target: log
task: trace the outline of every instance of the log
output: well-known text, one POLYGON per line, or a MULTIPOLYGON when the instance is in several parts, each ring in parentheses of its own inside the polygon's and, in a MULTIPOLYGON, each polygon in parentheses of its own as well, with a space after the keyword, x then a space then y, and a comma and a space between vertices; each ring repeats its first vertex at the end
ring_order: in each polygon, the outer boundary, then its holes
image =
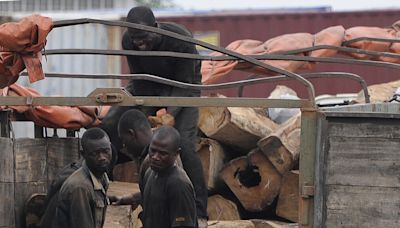
POLYGON ((247 152, 254 148, 258 140, 270 134, 276 129, 277 125, 267 117, 257 112, 252 108, 222 107, 200 107, 199 127, 204 134, 208 137, 230 146, 237 148, 243 152, 247 152))
POLYGON ((224 150, 220 144, 216 141, 211 139, 202 138, 196 146, 196 150, 200 157, 203 169, 205 181, 207 185, 208 190, 211 191, 215 190, 219 186, 220 186, 222 181, 219 175, 219 173, 222 168, 224 164, 225 154, 224 150))
POLYGON ((225 220, 240 220, 240 216, 236 204, 220 195, 215 195, 208 198, 208 202, 207 211, 209 218, 207 219, 212 220, 218 220, 216 221, 225 220))
POLYGON ((300 132, 301 116, 302 115, 298 114, 287 121, 278 129, 274 132, 266 137, 260 140, 257 144, 258 146, 268 158, 279 172, 279 173, 283 175, 294 167, 297 163, 299 158, 300 144, 300 132))
POLYGON ((276 210, 276 214, 281 217, 294 222, 298 222, 299 194, 299 171, 291 171, 284 175, 282 179, 282 185, 280 191, 276 210))
POLYGON ((253 222, 255 228, 297 228, 300 226, 296 223, 287 223, 278 221, 274 221, 255 219, 250 220, 253 222))
POLYGON ((113 179, 116 181, 124 182, 137 183, 139 182, 139 166, 138 162, 135 160, 115 165, 113 169, 113 179))
MULTIPOLYGON (((112 205, 107 207, 107 211, 105 221, 104 228, 124 228, 128 227, 133 228, 140 228, 141 224, 138 218, 138 213, 140 212, 141 208, 138 207, 137 209, 133 211, 130 205, 112 205)), ((108 195, 122 196, 138 192, 140 191, 138 184, 134 183, 120 182, 114 181, 110 183, 108 191, 108 195)))
POLYGON ((254 228, 254 226, 252 222, 248 220, 236 220, 234 221, 208 221, 208 227, 211 228, 249 228, 254 228))
POLYGON ((255 149, 246 156, 240 157, 232 160, 225 166, 221 172, 222 178, 238 199, 246 210, 251 211, 262 211, 267 205, 271 204, 274 199, 278 195, 281 183, 281 176, 272 164, 267 158, 259 149, 255 149))

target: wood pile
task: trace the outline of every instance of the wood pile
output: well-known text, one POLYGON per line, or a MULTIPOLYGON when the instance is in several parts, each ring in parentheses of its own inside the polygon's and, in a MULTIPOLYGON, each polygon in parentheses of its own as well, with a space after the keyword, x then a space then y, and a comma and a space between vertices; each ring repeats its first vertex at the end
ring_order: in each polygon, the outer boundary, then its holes
MULTIPOLYGON (((200 108, 199 129, 204 134, 197 144, 196 149, 202 162, 204 175, 209 192, 208 208, 209 222, 209 227, 243 227, 270 228, 297 227, 298 217, 299 179, 298 166, 300 143, 300 133, 301 115, 297 114, 281 124, 277 124, 268 117, 265 111, 261 112, 255 108, 206 107, 200 108)), ((120 167, 120 176, 127 171, 124 167, 120 167)))
POLYGON ((198 143, 197 150, 201 159, 209 192, 209 214, 210 220, 221 221, 209 227, 294 227, 289 224, 298 222, 299 174, 297 170, 300 150, 300 133, 301 115, 297 114, 282 124, 278 124, 269 119, 267 115, 251 108, 226 108, 220 107, 214 108, 200 108, 199 128, 205 136, 198 143), (253 218, 261 219, 257 223, 246 221, 253 218), (272 219, 280 222, 268 221, 272 219))

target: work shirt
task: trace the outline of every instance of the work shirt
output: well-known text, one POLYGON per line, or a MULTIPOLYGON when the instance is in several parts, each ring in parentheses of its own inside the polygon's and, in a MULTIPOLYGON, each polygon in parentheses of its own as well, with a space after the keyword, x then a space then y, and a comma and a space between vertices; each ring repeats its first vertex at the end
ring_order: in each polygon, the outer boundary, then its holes
POLYGON ((109 205, 109 201, 106 194, 108 188, 109 182, 107 175, 104 173, 101 178, 96 178, 87 166, 85 162, 83 162, 82 166, 69 177, 67 179, 62 186, 59 193, 55 219, 54 220, 53 227, 64 228, 99 228, 103 227, 107 205, 109 205))
POLYGON ((49 228, 53 227, 51 225, 55 216, 56 209, 58 200, 58 194, 61 187, 67 178, 78 169, 82 166, 82 160, 80 160, 80 161, 72 163, 64 167, 57 175, 50 185, 48 191, 46 198, 45 205, 46 205, 46 209, 43 215, 42 215, 39 227, 44 228, 49 228))
POLYGON ((156 172, 149 168, 140 182, 140 188, 142 195, 142 202, 143 212, 141 218, 144 228, 160 228, 183 227, 197 227, 197 219, 194 190, 192 184, 184 171, 175 165, 174 165, 169 168, 161 172, 156 172))

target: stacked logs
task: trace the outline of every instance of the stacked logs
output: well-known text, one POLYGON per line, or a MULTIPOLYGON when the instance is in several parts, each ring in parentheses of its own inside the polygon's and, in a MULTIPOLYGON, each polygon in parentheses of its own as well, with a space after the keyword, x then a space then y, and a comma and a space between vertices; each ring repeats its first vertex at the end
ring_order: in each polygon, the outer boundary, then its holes
MULTIPOLYGON (((300 129, 301 115, 297 114, 282 124, 276 124, 265 115, 251 108, 207 108, 200 108, 199 128, 207 138, 202 138, 198 144, 198 152, 202 162, 210 195, 209 202, 209 211, 210 220, 228 220, 249 219, 255 213, 257 218, 268 219, 275 219, 287 222, 298 222, 299 172, 293 169, 298 168, 300 140, 300 129)), ((276 227, 284 227, 281 223, 276 227)))
MULTIPOLYGON (((199 126, 202 136, 195 147, 202 163, 205 179, 209 192, 208 207, 209 227, 254 227, 258 228, 271 227, 279 228, 288 227, 295 227, 298 220, 299 174, 297 170, 299 157, 300 137, 300 127, 301 117, 299 113, 279 125, 268 117, 265 111, 252 108, 216 107, 202 107, 200 111, 199 126)), ((127 182, 137 182, 138 176, 137 169, 137 163, 132 162, 117 165, 114 169, 114 179, 127 182)))

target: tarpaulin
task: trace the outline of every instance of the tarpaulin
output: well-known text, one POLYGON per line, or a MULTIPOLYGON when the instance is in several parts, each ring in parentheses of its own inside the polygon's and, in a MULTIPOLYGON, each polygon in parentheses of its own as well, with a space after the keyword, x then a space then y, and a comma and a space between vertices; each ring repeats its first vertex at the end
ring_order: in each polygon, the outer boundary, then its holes
MULTIPOLYGON (((79 107, 59 106, 30 106, 1 106, 0 109, 12 109, 19 113, 23 113, 27 119, 31 120, 38 126, 55 128, 76 129, 92 127, 99 125, 101 121, 109 110, 109 106, 83 106, 79 107)), ((42 96, 37 91, 31 88, 27 88, 17 84, 14 84, 1 90, 3 96, 25 96, 37 97, 42 96)))
POLYGON ((40 80, 44 78, 41 62, 41 51, 44 47, 46 42, 46 38, 48 34, 53 28, 53 24, 50 18, 37 15, 34 15, 23 18, 20 22, 11 22, 0 25, 0 88, 3 88, 16 82, 20 72, 26 68, 28 72, 30 81, 31 83, 40 80))
MULTIPOLYGON (((238 40, 233 42, 225 48, 245 55, 255 55, 270 54, 288 51, 315 46, 316 45, 333 45, 337 46, 342 43, 344 35, 344 28, 341 26, 335 26, 333 27, 329 27, 314 35, 307 33, 299 33, 282 35, 263 42, 255 40, 238 40)), ((202 66, 202 82, 205 84, 209 84, 217 82, 230 72, 235 69, 263 75, 274 75, 275 73, 247 63, 240 63, 237 61, 203 61, 202 66)), ((270 60, 263 60, 264 63, 269 64, 275 67, 293 72, 300 69, 310 69, 315 65, 308 62, 300 61, 270 60)), ((337 51, 331 50, 318 50, 311 53, 299 53, 298 56, 315 56, 313 57, 330 56, 335 55, 337 51)), ((216 56, 223 55, 218 52, 213 52, 209 55, 216 56)))

